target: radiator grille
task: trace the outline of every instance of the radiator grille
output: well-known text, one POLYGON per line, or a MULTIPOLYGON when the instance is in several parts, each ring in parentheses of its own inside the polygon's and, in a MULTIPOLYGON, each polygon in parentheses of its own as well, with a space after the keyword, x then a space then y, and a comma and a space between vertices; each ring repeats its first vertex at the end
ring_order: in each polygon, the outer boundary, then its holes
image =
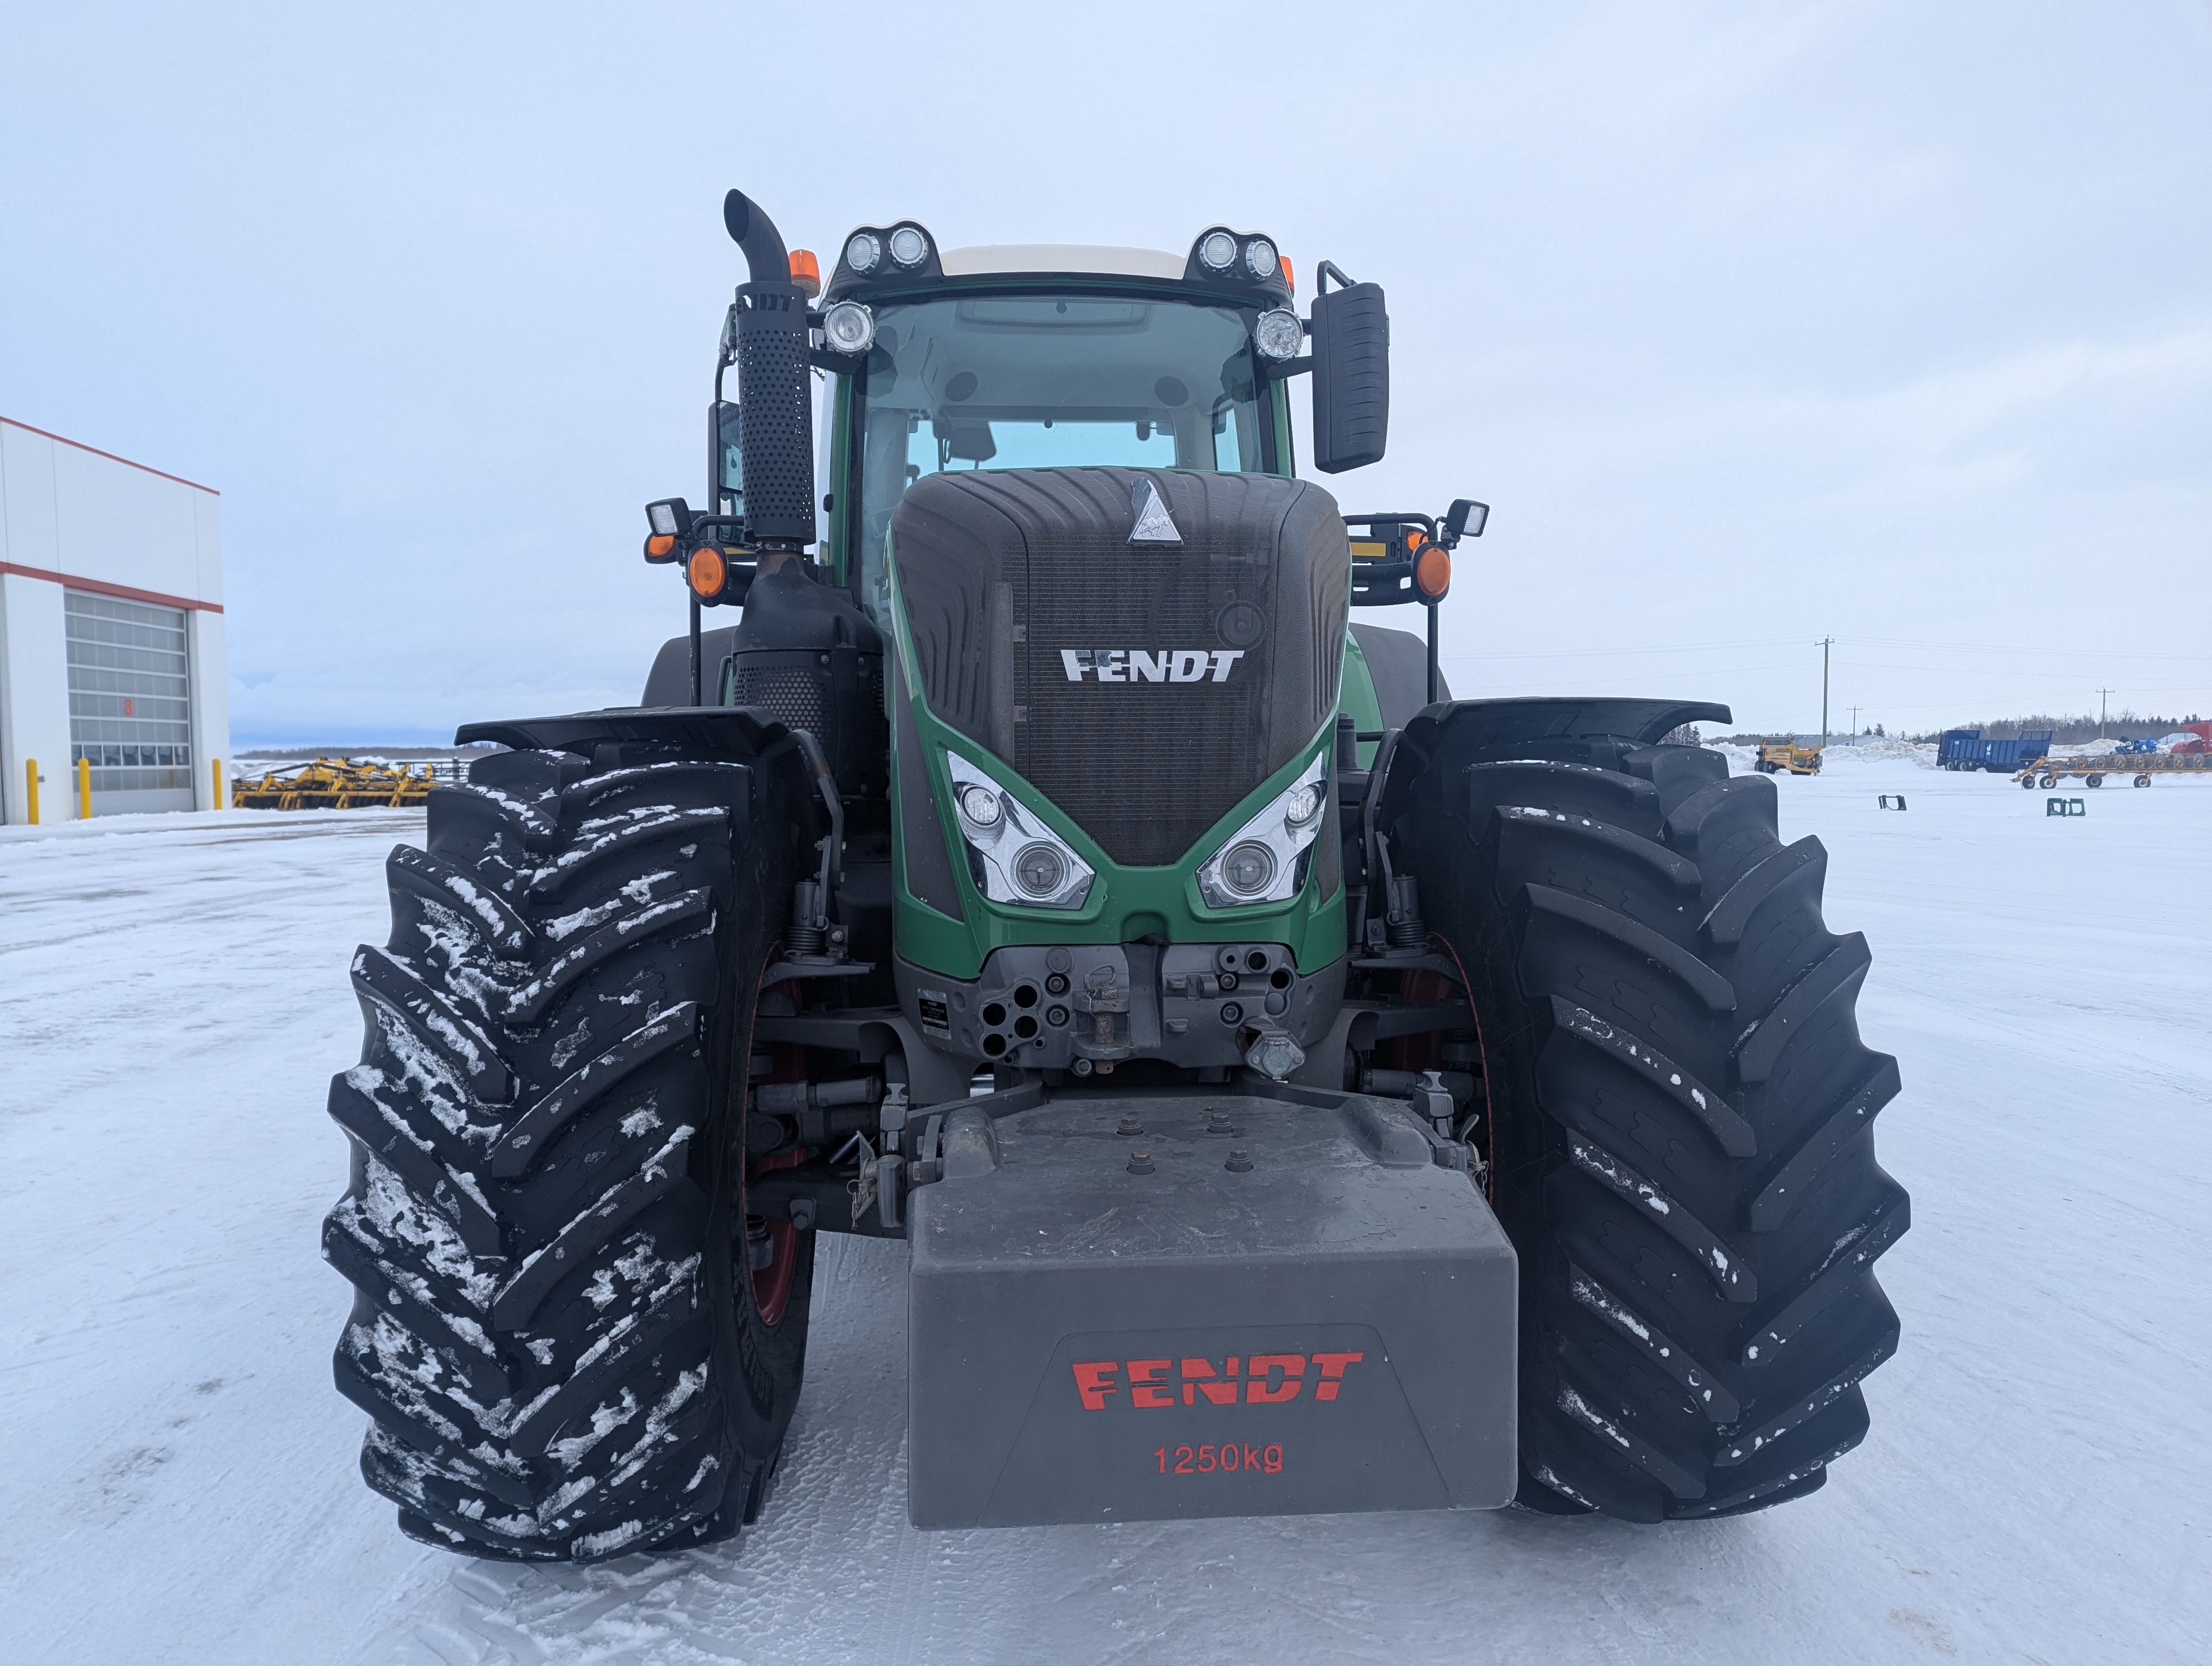
POLYGON ((1215 624, 1225 606, 1243 600, 1272 612, 1272 565, 1212 555, 1197 562, 1182 550, 1142 552, 1085 539, 1031 557, 1030 582, 1030 657, 1027 717, 1017 760, 1024 775, 1070 814, 1117 861, 1146 866, 1171 864, 1270 772, 1265 719, 1270 651, 1264 637, 1227 666, 1227 681, 1171 682, 1067 680, 1060 649, 1213 650, 1224 647, 1215 624))

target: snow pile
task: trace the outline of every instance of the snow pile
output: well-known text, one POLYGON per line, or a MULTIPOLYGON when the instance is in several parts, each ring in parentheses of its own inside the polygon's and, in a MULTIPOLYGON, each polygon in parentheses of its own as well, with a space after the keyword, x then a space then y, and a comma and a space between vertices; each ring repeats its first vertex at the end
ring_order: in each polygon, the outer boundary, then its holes
MULTIPOLYGON (((1823 769, 1832 769, 1839 765, 1910 765, 1922 769, 1936 769, 1936 744, 1915 742, 1895 737, 1860 736, 1855 740, 1846 737, 1835 737, 1822 754, 1823 769)), ((1732 774, 1752 773, 1757 766, 1759 751, 1758 745, 1729 741, 1707 741, 1706 746, 1728 758, 1732 774)))
POLYGON ((1823 769, 1831 769, 1847 764, 1851 766, 1907 764, 1920 769, 1935 769, 1938 749, 1936 743, 1915 742, 1897 737, 1860 736, 1855 739, 1839 738, 1831 742, 1823 755, 1823 769))

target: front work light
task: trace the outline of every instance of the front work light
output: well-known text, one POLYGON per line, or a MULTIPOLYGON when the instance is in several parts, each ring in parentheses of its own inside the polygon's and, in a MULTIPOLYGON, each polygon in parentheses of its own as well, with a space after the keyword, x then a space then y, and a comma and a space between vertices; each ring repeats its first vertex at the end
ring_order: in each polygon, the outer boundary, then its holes
POLYGON ((1304 344, 1304 325, 1294 312, 1279 308, 1262 313, 1254 328, 1254 343, 1262 357, 1279 362, 1296 357, 1304 344))
POLYGON ((1298 779, 1235 833, 1199 870, 1196 877, 1206 905, 1216 909, 1289 899, 1304 881, 1308 852, 1322 827, 1327 800, 1327 754, 1317 754, 1298 779))
POLYGON ((1462 537, 1481 537, 1486 525, 1489 505, 1476 501, 1462 499, 1454 501, 1446 515, 1441 540, 1448 549, 1455 544, 1462 537))
POLYGON ((848 300, 836 302, 823 314, 822 325, 825 344, 840 354, 854 356, 865 354, 872 344, 876 327, 871 309, 862 303, 848 300))
POLYGON ((954 784, 956 818, 968 857, 970 875, 981 894, 994 903, 1063 909, 1080 909, 1087 899, 1096 872, 1070 846, 979 767, 949 750, 945 757, 954 784))
POLYGON ((692 516, 684 499, 658 501, 646 506, 650 532, 644 546, 644 559, 650 563, 665 563, 678 560, 677 549, 679 535, 690 526, 692 516))
POLYGON ((1214 231, 1202 240, 1199 248, 1200 259, 1210 269, 1218 271, 1227 271, 1237 255, 1236 239, 1226 231, 1214 231))
POLYGON ((882 252, 880 242, 875 235, 867 232, 857 232, 849 239, 844 252, 845 263, 851 271, 864 275, 873 271, 880 260, 882 252))
POLYGON ((1255 279, 1265 281, 1274 276, 1278 264, 1277 252, 1272 242, 1264 238, 1256 238, 1247 245, 1245 253, 1247 269, 1255 279))

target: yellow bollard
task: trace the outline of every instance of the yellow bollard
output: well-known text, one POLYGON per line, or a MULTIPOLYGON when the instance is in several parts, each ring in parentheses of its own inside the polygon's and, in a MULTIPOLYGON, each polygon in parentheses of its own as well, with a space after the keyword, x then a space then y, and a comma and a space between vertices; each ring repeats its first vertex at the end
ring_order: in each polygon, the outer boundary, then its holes
POLYGON ((26 764, 27 824, 33 825, 40 824, 39 785, 40 777, 36 759, 27 759, 26 764))
POLYGON ((226 807, 223 798, 222 766, 220 757, 210 760, 213 792, 213 808, 221 810, 226 807))
POLYGON ((91 793, 88 760, 81 756, 76 761, 76 787, 79 819, 91 818, 91 793))

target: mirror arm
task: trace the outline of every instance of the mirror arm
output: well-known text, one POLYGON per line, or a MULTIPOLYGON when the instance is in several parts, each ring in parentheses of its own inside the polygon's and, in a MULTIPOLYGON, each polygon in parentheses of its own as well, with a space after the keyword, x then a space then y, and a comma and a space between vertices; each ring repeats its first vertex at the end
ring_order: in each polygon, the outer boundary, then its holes
POLYGON ((1308 353, 1289 360, 1267 362, 1266 374, 1271 380, 1283 380, 1310 372, 1314 365, 1313 355, 1308 353))

